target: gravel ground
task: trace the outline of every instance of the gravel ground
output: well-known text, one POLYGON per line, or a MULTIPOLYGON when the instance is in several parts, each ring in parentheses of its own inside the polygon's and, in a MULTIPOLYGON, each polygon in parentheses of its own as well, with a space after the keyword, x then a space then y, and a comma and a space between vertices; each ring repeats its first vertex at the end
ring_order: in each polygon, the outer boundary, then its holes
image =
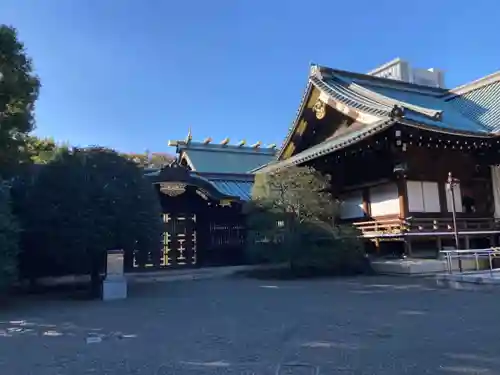
POLYGON ((92 374, 185 375, 240 374, 244 375, 373 374, 395 375, 412 374, 500 374, 500 292, 469 292, 439 289, 429 280, 385 277, 364 277, 360 278, 304 281, 260 281, 241 278, 160 283, 133 285, 128 300, 111 302, 72 300, 58 296, 25 298, 0 311, 0 374, 69 375, 92 374))

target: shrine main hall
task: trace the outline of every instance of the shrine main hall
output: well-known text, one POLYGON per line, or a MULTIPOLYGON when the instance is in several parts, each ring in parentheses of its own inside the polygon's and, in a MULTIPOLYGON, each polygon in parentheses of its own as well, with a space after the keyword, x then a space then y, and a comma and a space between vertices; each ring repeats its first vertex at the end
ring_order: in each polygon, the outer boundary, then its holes
POLYGON ((240 249, 244 241, 244 220, 240 206, 250 199, 254 176, 258 173, 270 173, 292 166, 308 165, 332 176, 332 194, 341 201, 341 221, 354 223, 374 252, 399 249, 409 255, 435 256, 438 250, 458 246, 465 249, 483 247, 498 244, 500 207, 500 71, 455 88, 445 88, 445 73, 438 69, 416 69, 404 60, 396 59, 365 74, 341 70, 313 64, 305 78, 305 88, 298 98, 299 105, 291 126, 280 147, 226 139, 216 142, 209 138, 194 141, 190 133, 184 140, 170 141, 177 154, 175 163, 160 170, 147 170, 161 197, 166 216, 169 238, 165 248, 165 264, 193 265, 235 263, 241 260, 240 249), (178 246, 184 249, 180 260, 178 246), (456 232, 453 221, 456 216, 456 232))

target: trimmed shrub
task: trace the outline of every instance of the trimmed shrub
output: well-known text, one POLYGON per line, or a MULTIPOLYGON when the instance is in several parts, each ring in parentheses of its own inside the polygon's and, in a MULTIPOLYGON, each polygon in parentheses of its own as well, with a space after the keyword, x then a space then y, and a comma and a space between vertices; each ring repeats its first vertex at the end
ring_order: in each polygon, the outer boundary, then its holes
POLYGON ((17 280, 18 272, 18 262, 19 244, 18 246, 19 236, 19 227, 15 217, 14 216, 11 211, 11 207, 9 187, 2 183, 0 183, 0 292, 4 292, 17 280))

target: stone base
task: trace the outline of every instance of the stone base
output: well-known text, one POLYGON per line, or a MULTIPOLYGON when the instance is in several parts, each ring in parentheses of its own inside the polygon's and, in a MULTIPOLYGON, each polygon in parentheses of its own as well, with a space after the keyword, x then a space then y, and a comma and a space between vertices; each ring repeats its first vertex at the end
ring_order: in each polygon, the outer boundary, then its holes
MULTIPOLYGON (((405 258, 407 259, 387 259, 373 260, 371 264, 374 271, 381 274, 396 275, 430 275, 443 273, 447 272, 447 265, 446 260, 434 259, 405 258)), ((477 266, 474 259, 462 259, 462 266, 463 270, 474 270, 477 266)), ((452 266, 453 270, 459 270, 458 259, 453 259, 452 266)), ((487 267, 487 261, 480 260, 479 264, 481 270, 487 267)))
POLYGON ((422 275, 439 273, 445 271, 446 265, 444 261, 436 260, 406 259, 396 259, 392 260, 380 260, 372 261, 372 267, 375 272, 382 274, 407 275, 422 275))
POLYGON ((495 289, 500 290, 500 273, 497 269, 492 272, 488 271, 464 273, 460 274, 444 274, 436 276, 436 282, 438 286, 462 290, 488 290, 495 289))
POLYGON ((123 278, 109 279, 104 279, 102 286, 102 299, 105 301, 123 299, 127 298, 127 282, 124 276, 123 278))

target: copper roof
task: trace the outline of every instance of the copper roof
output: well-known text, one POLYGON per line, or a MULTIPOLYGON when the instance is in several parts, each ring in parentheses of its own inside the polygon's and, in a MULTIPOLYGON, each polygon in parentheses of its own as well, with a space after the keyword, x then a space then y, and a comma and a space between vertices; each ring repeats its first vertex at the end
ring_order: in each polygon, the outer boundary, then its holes
POLYGON ((180 160, 184 159, 193 171, 198 172, 227 173, 246 173, 259 166, 267 163, 275 159, 277 151, 274 144, 267 146, 261 146, 260 142, 255 143, 251 146, 247 146, 245 141, 241 141, 236 144, 230 144, 230 139, 225 139, 220 143, 211 143, 211 138, 207 138, 204 142, 186 141, 174 141, 169 142, 170 145, 175 146, 180 160))
POLYGON ((499 135, 500 131, 500 72, 452 90, 425 86, 368 75, 338 70, 312 64, 306 89, 302 98, 298 112, 278 156, 279 160, 297 127, 308 96, 313 88, 320 90, 320 100, 329 105, 337 108, 352 116, 362 116, 365 126, 361 129, 343 134, 299 153, 281 162, 271 162, 264 166, 255 168, 253 172, 263 172, 287 165, 300 163, 344 147, 397 122, 406 125, 420 127, 437 132, 477 137, 491 137, 499 135))

